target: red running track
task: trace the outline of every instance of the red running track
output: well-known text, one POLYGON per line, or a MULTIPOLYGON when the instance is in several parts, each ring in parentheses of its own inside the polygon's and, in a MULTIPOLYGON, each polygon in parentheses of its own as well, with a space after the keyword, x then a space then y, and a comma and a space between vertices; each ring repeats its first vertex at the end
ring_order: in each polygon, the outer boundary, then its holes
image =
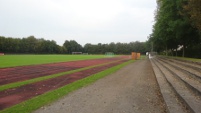
POLYGON ((122 63, 129 60, 123 60, 119 61, 101 66, 95 67, 90 69, 77 72, 71 74, 65 75, 50 79, 34 83, 30 84, 15 88, 5 90, 0 92, 0 110, 7 108, 24 101, 26 100, 34 97, 45 93, 52 90, 59 88, 75 81, 86 77, 104 70, 106 69, 122 63))
POLYGON ((1 68, 0 71, 0 85, 3 85, 16 82, 23 81, 30 79, 36 78, 38 77, 47 76, 53 74, 64 72, 81 68, 95 65, 112 62, 115 61, 122 59, 122 57, 113 57, 115 58, 110 58, 96 59, 90 60, 72 61, 59 63, 45 64, 39 65, 23 66, 8 68, 1 68))

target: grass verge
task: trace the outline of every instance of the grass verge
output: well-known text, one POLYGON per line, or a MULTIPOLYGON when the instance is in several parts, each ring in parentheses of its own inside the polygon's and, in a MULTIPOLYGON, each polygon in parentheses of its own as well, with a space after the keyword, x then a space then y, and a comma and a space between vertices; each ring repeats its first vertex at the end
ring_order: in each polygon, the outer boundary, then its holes
POLYGON ((115 72, 125 66, 135 61, 131 60, 127 62, 126 62, 108 69, 98 73, 85 78, 77 81, 65 86, 52 91, 48 92, 44 94, 33 98, 21 103, 11 107, 4 110, 0 111, 0 113, 28 113, 41 107, 58 99, 63 96, 64 96, 73 91, 90 84, 101 78, 102 78, 110 74, 115 72))
MULTIPOLYGON (((191 61, 196 62, 201 62, 201 59, 191 58, 187 58, 179 57, 179 59, 191 61)), ((177 57, 176 56, 176 58, 177 58, 177 57)))
POLYGON ((166 57, 172 58, 184 60, 196 62, 201 62, 201 59, 192 58, 182 57, 176 57, 168 56, 166 57))
POLYGON ((147 58, 147 56, 145 55, 141 55, 140 58, 142 60, 147 58))
POLYGON ((24 81, 17 82, 4 85, 1 85, 0 87, 0 91, 6 90, 6 89, 18 87, 29 84, 37 82, 42 81, 49 79, 54 78, 65 75, 70 74, 81 71, 96 67, 112 63, 120 61, 119 59, 118 61, 108 62, 110 63, 105 63, 97 65, 87 67, 78 69, 65 72, 63 72, 59 73, 46 76, 44 76, 28 80, 24 81))

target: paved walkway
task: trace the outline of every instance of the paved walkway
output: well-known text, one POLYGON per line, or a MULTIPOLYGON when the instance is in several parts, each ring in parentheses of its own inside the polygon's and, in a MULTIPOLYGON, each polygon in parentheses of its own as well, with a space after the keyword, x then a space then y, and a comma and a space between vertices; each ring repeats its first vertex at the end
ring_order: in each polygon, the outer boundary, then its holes
POLYGON ((94 83, 90 85, 73 92, 57 101, 51 104, 38 109, 35 113, 164 113, 165 111, 164 105, 159 92, 159 88, 149 60, 145 59, 146 60, 139 60, 125 67, 113 74, 101 79, 94 83))

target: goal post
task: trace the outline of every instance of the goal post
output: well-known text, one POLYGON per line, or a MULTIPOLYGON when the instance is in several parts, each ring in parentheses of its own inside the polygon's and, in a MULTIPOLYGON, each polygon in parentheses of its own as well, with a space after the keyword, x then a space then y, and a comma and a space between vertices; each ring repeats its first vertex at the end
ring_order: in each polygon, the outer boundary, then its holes
POLYGON ((81 52, 72 52, 72 55, 81 55, 83 53, 81 52))
POLYGON ((114 57, 114 53, 112 52, 105 52, 105 56, 108 57, 114 57))

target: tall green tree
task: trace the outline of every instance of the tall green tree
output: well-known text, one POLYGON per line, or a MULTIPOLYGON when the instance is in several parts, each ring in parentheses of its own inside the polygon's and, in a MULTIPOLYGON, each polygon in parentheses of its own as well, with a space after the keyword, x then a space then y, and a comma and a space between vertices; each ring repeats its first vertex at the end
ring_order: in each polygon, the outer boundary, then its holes
POLYGON ((188 0, 187 4, 185 5, 184 6, 185 11, 186 10, 189 15, 189 17, 192 21, 193 26, 196 26, 199 30, 201 33, 201 0, 188 0))
POLYGON ((166 55, 169 51, 177 50, 178 47, 181 46, 183 47, 183 53, 182 55, 184 58, 185 54, 185 49, 190 46, 188 45, 196 44, 196 42, 199 42, 199 37, 198 33, 195 28, 194 29, 191 25, 191 23, 187 17, 183 8, 183 7, 186 2, 186 0, 158 0, 157 2, 158 6, 156 12, 155 20, 156 22, 154 26, 153 27, 153 32, 150 36, 150 39, 154 44, 156 48, 157 46, 156 50, 161 51, 166 51, 166 55))
POLYGON ((66 40, 63 45, 63 47, 65 47, 67 51, 68 54, 71 54, 73 52, 82 52, 83 50, 82 51, 82 46, 79 44, 74 40, 69 40, 71 41, 66 40))

